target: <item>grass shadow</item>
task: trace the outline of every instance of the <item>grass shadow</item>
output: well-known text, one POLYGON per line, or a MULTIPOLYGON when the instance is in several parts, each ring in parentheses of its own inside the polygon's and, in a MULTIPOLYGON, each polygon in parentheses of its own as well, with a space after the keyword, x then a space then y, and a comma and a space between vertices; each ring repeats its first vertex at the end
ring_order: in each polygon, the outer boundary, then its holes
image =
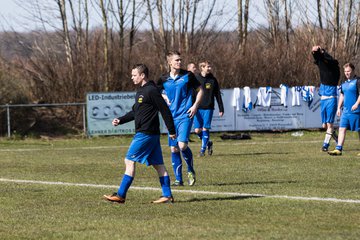
POLYGON ((244 153, 232 154, 234 153, 228 154, 216 154, 217 158, 219 156, 225 156, 229 157, 234 156, 248 156, 265 155, 284 155, 295 154, 295 152, 254 152, 250 153, 244 153))
POLYGON ((176 200, 175 203, 183 203, 196 202, 213 201, 219 201, 236 200, 243 200, 257 198, 261 198, 265 196, 251 195, 245 195, 243 196, 236 196, 220 197, 216 197, 210 198, 212 197, 206 198, 193 198, 186 200, 176 200))
POLYGON ((294 181, 290 180, 286 181, 286 180, 284 181, 259 181, 247 182, 233 183, 229 182, 225 183, 221 183, 209 184, 209 186, 232 186, 239 185, 237 186, 246 185, 255 185, 272 184, 289 184, 298 183, 298 181, 294 181))

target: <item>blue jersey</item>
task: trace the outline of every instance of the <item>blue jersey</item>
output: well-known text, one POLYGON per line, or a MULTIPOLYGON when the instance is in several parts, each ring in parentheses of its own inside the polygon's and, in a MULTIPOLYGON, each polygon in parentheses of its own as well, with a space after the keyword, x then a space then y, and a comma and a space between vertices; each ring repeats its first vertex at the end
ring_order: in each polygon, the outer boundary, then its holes
POLYGON ((337 96, 337 86, 328 85, 322 84, 320 84, 319 95, 322 96, 337 96))
POLYGON ((343 109, 343 113, 358 113, 360 112, 360 108, 358 108, 354 111, 351 111, 351 107, 354 105, 358 98, 359 94, 359 90, 357 86, 357 81, 359 81, 355 78, 356 79, 351 79, 347 80, 341 84, 341 88, 340 90, 341 92, 344 96, 343 109))
POLYGON ((161 76, 157 83, 158 87, 166 94, 170 102, 169 108, 172 114, 174 120, 180 120, 189 117, 187 112, 193 104, 193 93, 197 88, 201 86, 200 82, 196 79, 193 73, 185 70, 180 70, 179 74, 173 79, 168 72, 166 75, 161 76))

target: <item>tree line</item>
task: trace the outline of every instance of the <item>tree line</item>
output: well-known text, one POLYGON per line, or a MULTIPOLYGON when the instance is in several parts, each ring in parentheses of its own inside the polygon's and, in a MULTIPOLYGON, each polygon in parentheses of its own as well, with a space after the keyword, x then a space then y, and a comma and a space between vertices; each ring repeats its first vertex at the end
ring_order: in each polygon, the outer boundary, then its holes
MULTIPOLYGON (((85 102, 86 92, 133 91, 134 87, 130 78, 130 68, 133 64, 141 62, 149 66, 152 79, 156 80, 160 74, 167 70, 166 53, 170 50, 177 50, 182 53, 183 63, 196 62, 206 59, 212 63, 214 72, 222 88, 271 86, 276 87, 283 83, 290 86, 305 85, 318 85, 318 73, 311 56, 311 46, 320 44, 342 64, 350 60, 357 65, 359 49, 360 11, 360 0, 320 0, 312 1, 290 0, 234 0, 228 1, 210 0, 38 0, 29 2, 18 1, 20 7, 27 9, 29 21, 37 22, 38 29, 23 32, 3 30, 0 35, 0 104, 40 102, 50 103, 73 102, 85 102)), ((74 109, 69 109, 67 113, 71 113, 74 109)), ((75 115, 74 121, 80 117, 75 115)))

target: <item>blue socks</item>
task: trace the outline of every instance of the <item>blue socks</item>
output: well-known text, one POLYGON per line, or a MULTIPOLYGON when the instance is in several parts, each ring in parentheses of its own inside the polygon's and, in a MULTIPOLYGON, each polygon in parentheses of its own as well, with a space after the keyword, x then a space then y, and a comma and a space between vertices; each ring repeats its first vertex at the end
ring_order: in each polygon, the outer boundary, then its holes
POLYGON ((202 131, 202 141, 201 152, 205 152, 206 149, 208 144, 209 138, 210 137, 209 130, 205 130, 207 131, 202 131))
POLYGON ((168 176, 162 176, 164 177, 159 177, 162 190, 162 196, 167 197, 171 197, 172 195, 170 185, 170 177, 168 176))
POLYGON ((124 174, 124 175, 119 188, 117 194, 121 197, 126 198, 126 194, 128 190, 131 185, 134 178, 128 175, 124 174))
POLYGON ((336 148, 336 150, 342 151, 343 147, 342 149, 342 146, 337 145, 336 148))
POLYGON ((182 177, 182 162, 180 154, 180 152, 172 152, 171 155, 172 164, 176 180, 183 182, 182 177))
POLYGON ((193 166, 193 155, 191 150, 188 146, 185 150, 181 151, 184 159, 187 164, 188 170, 188 172, 193 172, 193 173, 195 172, 193 166))

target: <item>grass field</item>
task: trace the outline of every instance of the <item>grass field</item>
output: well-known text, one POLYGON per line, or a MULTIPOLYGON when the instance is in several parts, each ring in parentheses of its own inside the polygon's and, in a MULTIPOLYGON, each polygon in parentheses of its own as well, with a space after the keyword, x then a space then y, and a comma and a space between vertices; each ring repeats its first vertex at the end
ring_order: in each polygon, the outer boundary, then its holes
MULTIPOLYGON (((161 195, 157 176, 155 171, 142 165, 137 165, 136 178, 128 193, 126 205, 108 203, 101 196, 116 191, 124 170, 123 160, 132 136, 83 139, 77 138, 49 140, 30 139, 22 140, 0 139, 0 239, 360 239, 360 159, 357 155, 360 151, 360 143, 356 134, 348 133, 342 157, 333 157, 320 151, 324 132, 306 131, 302 137, 291 136, 291 132, 283 133, 252 133, 252 140, 221 140, 219 135, 213 135, 214 147, 214 156, 201 158, 195 157, 195 167, 197 171, 197 184, 192 187, 187 186, 172 188, 176 203, 170 204, 154 205, 150 203, 161 195)), ((172 172, 166 138, 162 137, 162 142, 165 162, 172 178, 172 172)), ((192 136, 195 141, 190 144, 195 156, 198 151, 199 141, 192 136)))

